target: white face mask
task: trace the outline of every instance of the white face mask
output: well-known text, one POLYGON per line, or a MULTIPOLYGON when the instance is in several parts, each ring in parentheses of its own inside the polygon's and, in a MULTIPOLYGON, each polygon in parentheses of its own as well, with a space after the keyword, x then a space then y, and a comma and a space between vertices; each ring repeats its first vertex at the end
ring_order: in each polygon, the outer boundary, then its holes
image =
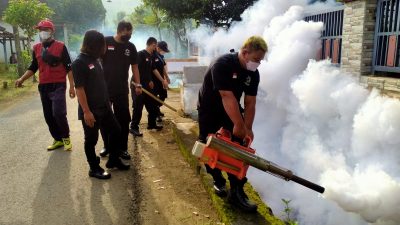
POLYGON ((48 40, 51 36, 51 32, 47 31, 41 31, 40 30, 39 35, 42 41, 43 40, 48 40))
POLYGON ((247 70, 255 72, 260 64, 261 63, 254 62, 250 60, 250 61, 246 63, 246 66, 247 70))

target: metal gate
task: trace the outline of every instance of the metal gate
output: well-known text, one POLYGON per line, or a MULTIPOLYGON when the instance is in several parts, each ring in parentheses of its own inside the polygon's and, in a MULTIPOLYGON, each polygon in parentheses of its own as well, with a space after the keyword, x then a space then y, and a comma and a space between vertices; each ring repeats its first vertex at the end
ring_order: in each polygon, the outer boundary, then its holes
POLYGON ((324 26, 323 33, 322 31, 321 37, 322 45, 319 51, 317 56, 317 60, 321 59, 325 59, 329 58, 332 59, 332 63, 339 64, 341 63, 341 53, 342 39, 343 23, 344 5, 335 7, 325 11, 311 14, 309 14, 303 19, 306 21, 323 22, 324 26))
POLYGON ((400 72, 400 67, 399 63, 400 57, 400 53, 398 43, 400 33, 399 0, 378 0, 376 19, 374 46, 373 63, 373 71, 395 72, 398 73, 400 72))

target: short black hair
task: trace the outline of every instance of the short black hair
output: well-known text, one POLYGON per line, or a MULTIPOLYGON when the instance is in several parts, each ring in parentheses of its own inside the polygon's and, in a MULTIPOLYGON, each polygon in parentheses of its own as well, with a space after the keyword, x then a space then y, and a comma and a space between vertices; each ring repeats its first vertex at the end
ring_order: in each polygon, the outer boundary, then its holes
POLYGON ((85 53, 96 58, 98 58, 102 55, 104 54, 105 48, 105 40, 104 35, 96 30, 87 30, 85 34, 82 45, 81 50, 82 53, 85 53))
POLYGON ((149 46, 153 44, 157 44, 157 39, 153 37, 149 37, 146 43, 147 46, 149 46))
POLYGON ((119 32, 123 32, 124 30, 131 31, 133 28, 131 23, 127 21, 123 20, 119 22, 117 28, 117 29, 118 34, 119 32))

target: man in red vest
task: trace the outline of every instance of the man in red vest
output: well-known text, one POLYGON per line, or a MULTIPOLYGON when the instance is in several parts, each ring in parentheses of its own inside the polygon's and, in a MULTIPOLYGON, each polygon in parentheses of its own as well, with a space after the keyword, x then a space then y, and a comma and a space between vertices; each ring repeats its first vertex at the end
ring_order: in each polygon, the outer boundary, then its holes
POLYGON ((39 70, 39 84, 38 88, 40 93, 45 120, 49 128, 50 133, 54 139, 53 143, 47 147, 47 150, 53 150, 64 146, 64 150, 71 150, 72 146, 69 135, 69 127, 67 118, 66 101, 66 74, 70 83, 69 92, 70 99, 75 97, 74 83, 71 68, 71 60, 67 49, 63 42, 55 40, 53 36, 55 31, 54 24, 49 20, 44 20, 39 22, 36 28, 39 29, 39 34, 41 42, 34 45, 32 55, 32 61, 30 66, 23 76, 16 81, 16 87, 21 87, 24 81, 31 77, 39 70))

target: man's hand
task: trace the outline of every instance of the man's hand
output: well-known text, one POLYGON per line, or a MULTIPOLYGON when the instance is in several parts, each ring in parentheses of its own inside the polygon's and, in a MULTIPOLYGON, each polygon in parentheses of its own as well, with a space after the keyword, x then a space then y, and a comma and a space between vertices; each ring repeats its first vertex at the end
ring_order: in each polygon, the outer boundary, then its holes
POLYGON ((84 120, 86 125, 92 128, 93 128, 96 121, 94 117, 94 116, 90 110, 89 112, 85 113, 84 114, 84 120))
POLYGON ((142 88, 140 87, 135 87, 135 92, 137 96, 142 94, 142 88))
POLYGON ((18 87, 23 87, 23 83, 24 81, 20 78, 16 80, 15 83, 15 87, 20 88, 18 87))
POLYGON ((70 87, 69 90, 69 96, 71 99, 75 98, 76 95, 74 87, 70 87))
POLYGON ((149 87, 150 89, 154 89, 154 85, 153 81, 150 81, 149 83, 149 87))
POLYGON ((247 132, 246 136, 249 136, 253 141, 254 139, 254 134, 252 130, 250 129, 246 129, 246 134, 247 132))
POLYGON ((165 78, 162 83, 163 87, 163 89, 168 90, 168 84, 169 84, 167 80, 165 78))
POLYGON ((245 126, 243 125, 245 124, 236 124, 238 125, 234 125, 233 130, 233 135, 237 137, 238 138, 244 139, 245 138, 247 134, 247 130, 245 126))
POLYGON ((165 80, 166 79, 168 84, 172 83, 170 81, 170 80, 169 76, 166 76, 165 80))

